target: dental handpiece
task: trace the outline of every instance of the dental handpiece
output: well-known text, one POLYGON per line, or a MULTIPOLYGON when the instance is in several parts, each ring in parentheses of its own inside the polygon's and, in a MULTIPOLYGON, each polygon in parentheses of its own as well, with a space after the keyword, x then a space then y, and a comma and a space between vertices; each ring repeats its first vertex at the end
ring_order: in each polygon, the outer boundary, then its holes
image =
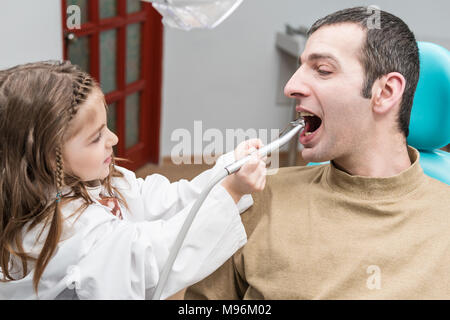
MULTIPOLYGON (((179 233, 171 249, 170 250, 168 258, 161 271, 159 280, 152 297, 153 300, 157 300, 161 299, 166 283, 185 238, 193 222, 196 215, 207 196, 214 186, 227 176, 239 170, 246 162, 250 160, 253 154, 253 153, 245 157, 222 169, 216 176, 212 178, 204 188, 198 198, 193 205, 181 228, 179 233)), ((260 157, 263 157, 274 151, 285 144, 299 132, 299 131, 304 129, 305 125, 303 118, 299 118, 296 120, 289 123, 293 128, 276 140, 256 151, 260 157)))
MULTIPOLYGON (((290 123, 293 127, 292 129, 282 136, 276 140, 254 152, 255 153, 257 152, 259 157, 263 157, 271 153, 291 140, 299 131, 304 129, 305 123, 302 117, 290 123)), ((246 162, 250 160, 253 154, 253 153, 241 159, 226 167, 225 168, 230 176, 241 168, 246 162)))

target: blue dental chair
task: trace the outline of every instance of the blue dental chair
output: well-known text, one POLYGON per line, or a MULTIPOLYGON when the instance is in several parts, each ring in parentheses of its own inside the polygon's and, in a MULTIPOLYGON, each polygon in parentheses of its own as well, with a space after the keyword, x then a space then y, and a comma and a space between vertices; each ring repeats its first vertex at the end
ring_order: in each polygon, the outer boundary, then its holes
POLYGON ((420 76, 414 99, 409 129, 410 133, 407 139, 408 144, 414 147, 420 151, 420 163, 425 173, 431 177, 450 185, 450 153, 438 149, 443 147, 450 143, 450 51, 442 47, 432 43, 426 42, 419 42, 420 68, 420 76))
MULTIPOLYGON (((420 163, 425 173, 429 176, 450 185, 450 153, 438 149, 443 147, 450 143, 450 51, 442 47, 432 43, 424 42, 418 42, 420 62, 420 76, 414 99, 411 116, 409 129, 410 133, 407 139, 408 144, 419 150, 420 154, 420 163)), ((320 163, 309 163, 308 166, 322 164, 327 162, 320 163)))

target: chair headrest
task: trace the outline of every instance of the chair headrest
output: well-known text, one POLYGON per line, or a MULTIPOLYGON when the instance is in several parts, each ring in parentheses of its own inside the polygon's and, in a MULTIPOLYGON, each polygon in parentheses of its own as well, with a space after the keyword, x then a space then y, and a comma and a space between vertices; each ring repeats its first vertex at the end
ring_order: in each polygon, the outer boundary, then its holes
POLYGON ((418 42, 420 63, 420 76, 414 99, 411 115, 409 130, 408 144, 418 149, 425 150, 429 150, 438 149, 450 143, 450 51, 442 47, 432 43, 426 42, 418 42))

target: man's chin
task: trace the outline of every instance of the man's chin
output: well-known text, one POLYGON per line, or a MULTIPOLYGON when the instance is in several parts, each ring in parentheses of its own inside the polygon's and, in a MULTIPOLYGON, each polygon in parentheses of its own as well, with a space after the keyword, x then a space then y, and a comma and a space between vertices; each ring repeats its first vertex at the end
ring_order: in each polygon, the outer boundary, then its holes
POLYGON ((325 162, 330 160, 330 157, 325 156, 327 155, 322 154, 319 152, 317 152, 317 148, 304 148, 301 153, 302 157, 302 159, 308 162, 317 162, 315 163, 321 162, 325 162))

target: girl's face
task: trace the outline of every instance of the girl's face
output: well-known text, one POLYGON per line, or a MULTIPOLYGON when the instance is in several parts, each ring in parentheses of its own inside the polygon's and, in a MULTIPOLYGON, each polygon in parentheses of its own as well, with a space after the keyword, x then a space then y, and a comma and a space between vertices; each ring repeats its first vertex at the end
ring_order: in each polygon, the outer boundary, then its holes
POLYGON ((95 87, 91 92, 87 100, 78 107, 78 112, 70 123, 68 130, 69 139, 65 143, 63 147, 63 152, 64 170, 79 177, 83 181, 90 181, 107 178, 109 171, 109 167, 111 162, 112 148, 118 141, 118 137, 107 128, 107 121, 104 97, 100 89, 95 87))

